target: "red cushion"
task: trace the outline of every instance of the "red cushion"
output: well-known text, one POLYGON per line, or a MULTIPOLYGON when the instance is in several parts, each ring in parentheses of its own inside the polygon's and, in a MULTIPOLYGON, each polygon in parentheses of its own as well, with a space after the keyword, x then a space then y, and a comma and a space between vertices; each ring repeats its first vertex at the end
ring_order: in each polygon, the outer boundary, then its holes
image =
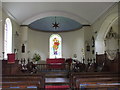
POLYGON ((66 89, 64 88, 70 88, 70 86, 68 85, 48 85, 44 88, 50 89, 51 87, 51 89, 55 88, 60 89, 58 88, 64 89, 62 88, 66 89))

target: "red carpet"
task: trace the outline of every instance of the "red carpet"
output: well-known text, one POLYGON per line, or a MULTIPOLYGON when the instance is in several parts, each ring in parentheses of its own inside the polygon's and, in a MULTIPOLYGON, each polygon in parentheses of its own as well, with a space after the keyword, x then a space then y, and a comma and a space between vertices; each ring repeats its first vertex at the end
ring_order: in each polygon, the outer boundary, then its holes
POLYGON ((65 90, 69 89, 69 85, 48 85, 44 88, 46 88, 46 90, 65 90))

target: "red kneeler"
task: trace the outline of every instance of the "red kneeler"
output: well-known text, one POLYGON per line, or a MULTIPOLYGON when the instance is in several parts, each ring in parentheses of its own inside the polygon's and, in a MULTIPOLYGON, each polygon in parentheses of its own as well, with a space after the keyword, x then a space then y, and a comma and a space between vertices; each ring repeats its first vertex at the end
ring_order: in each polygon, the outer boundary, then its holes
POLYGON ((65 59, 63 58, 57 58, 53 59, 47 58, 46 63, 48 64, 47 67, 49 69, 64 69, 65 68, 65 64, 64 66, 65 62, 65 59))

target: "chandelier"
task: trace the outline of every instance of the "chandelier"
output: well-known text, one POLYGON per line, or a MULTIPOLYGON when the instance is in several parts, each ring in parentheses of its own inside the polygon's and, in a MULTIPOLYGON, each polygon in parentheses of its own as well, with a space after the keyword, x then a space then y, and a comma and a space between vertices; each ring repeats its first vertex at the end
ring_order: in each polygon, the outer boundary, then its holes
POLYGON ((53 24, 52 22, 52 27, 56 29, 59 28, 59 23, 56 22, 56 16, 55 18, 55 22, 53 24))

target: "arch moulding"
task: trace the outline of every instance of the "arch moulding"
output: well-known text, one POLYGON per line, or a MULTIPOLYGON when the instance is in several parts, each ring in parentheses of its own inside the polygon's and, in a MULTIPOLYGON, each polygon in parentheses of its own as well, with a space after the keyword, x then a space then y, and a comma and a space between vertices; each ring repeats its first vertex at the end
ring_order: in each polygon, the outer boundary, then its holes
POLYGON ((105 48, 104 39, 110 28, 118 18, 118 13, 115 13, 110 15, 104 20, 103 24, 102 24, 97 36, 95 42, 95 51, 99 54, 103 54, 105 50, 105 48))

